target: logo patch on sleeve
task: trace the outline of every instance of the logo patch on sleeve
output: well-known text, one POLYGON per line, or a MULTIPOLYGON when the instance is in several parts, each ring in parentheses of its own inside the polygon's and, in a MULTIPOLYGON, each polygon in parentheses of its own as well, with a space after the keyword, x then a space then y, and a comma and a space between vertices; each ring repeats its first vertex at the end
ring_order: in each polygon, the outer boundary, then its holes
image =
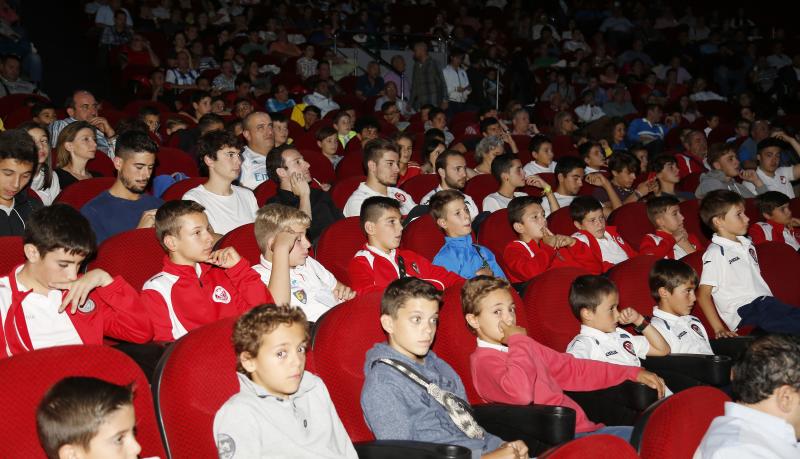
POLYGON ((217 441, 217 446, 219 457, 221 459, 232 459, 235 455, 236 450, 236 446, 235 442, 232 437, 226 434, 219 434, 217 441))
POLYGON ((213 295, 213 301, 215 302, 227 304, 231 302, 231 297, 229 293, 226 289, 221 286, 217 286, 214 290, 213 295))
POLYGON ((634 351, 632 342, 630 341, 624 341, 623 344, 623 348, 632 355, 636 355, 634 351))
POLYGON ((88 314, 92 312, 96 309, 96 305, 94 301, 91 299, 87 299, 85 303, 81 305, 78 306, 78 311, 85 314, 88 314))
POLYGON ((690 327, 695 332, 702 337, 703 335, 703 334, 697 324, 691 324, 690 327))

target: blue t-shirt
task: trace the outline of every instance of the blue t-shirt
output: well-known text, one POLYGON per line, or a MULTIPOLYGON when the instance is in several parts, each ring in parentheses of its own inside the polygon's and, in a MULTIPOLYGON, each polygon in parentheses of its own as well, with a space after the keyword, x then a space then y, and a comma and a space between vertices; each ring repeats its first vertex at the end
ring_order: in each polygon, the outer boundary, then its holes
POLYGON ((143 213, 148 210, 159 208, 164 202, 160 199, 148 194, 142 194, 138 200, 133 201, 112 196, 108 191, 104 191, 81 208, 81 212, 88 220, 96 235, 98 244, 115 234, 136 228, 143 213))

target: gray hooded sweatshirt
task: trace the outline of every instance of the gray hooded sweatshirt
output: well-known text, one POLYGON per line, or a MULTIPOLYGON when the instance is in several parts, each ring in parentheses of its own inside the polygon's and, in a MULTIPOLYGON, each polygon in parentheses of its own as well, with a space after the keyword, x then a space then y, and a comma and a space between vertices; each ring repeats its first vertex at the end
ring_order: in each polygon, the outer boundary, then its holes
POLYGON ((466 400, 464 387, 458 375, 447 363, 439 358, 433 351, 429 351, 422 364, 417 363, 382 342, 368 351, 365 366, 365 381, 361 395, 361 405, 368 425, 378 440, 408 440, 457 445, 471 449, 473 459, 497 449, 503 440, 486 432, 483 439, 473 439, 466 436, 453 422, 445 409, 420 386, 394 368, 382 363, 372 363, 381 358, 389 358, 399 360, 413 368, 438 386, 466 400))
POLYGON ((285 399, 268 394, 264 388, 256 384, 245 375, 239 373, 240 392, 228 399, 215 415, 213 432, 220 459, 336 458, 357 459, 357 454, 332 403, 328 390, 321 379, 305 371, 298 392, 285 399))
POLYGON ((722 170, 715 169, 711 171, 703 173, 700 178, 699 184, 695 192, 698 199, 702 199, 707 194, 712 191, 719 190, 729 190, 735 192, 744 198, 752 198, 759 194, 769 191, 765 184, 756 189, 756 194, 742 184, 737 182, 732 178, 726 176, 722 170))

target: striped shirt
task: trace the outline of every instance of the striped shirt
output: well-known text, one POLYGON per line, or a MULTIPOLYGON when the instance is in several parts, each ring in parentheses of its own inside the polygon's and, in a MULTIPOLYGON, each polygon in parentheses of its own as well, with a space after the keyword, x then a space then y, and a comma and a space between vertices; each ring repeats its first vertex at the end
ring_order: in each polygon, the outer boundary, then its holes
POLYGON ((177 68, 173 68, 166 71, 166 82, 177 85, 194 85, 196 80, 199 75, 197 71, 193 69, 189 69, 188 71, 184 72, 177 68))
MULTIPOLYGON (((58 137, 61 131, 68 125, 78 120, 70 117, 62 120, 57 120, 50 124, 49 129, 50 133, 51 145, 54 149, 57 145, 58 137)), ((109 141, 100 129, 95 129, 96 137, 97 150, 102 151, 112 158, 114 157, 114 141, 109 141)))

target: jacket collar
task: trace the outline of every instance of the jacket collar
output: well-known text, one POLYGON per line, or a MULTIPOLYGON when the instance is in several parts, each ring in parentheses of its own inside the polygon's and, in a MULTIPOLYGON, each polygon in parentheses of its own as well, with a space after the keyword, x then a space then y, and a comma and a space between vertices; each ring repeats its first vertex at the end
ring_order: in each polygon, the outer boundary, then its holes
POLYGON ((193 278, 191 277, 203 278, 212 267, 212 265, 205 263, 198 263, 194 266, 182 265, 174 263, 167 254, 164 258, 163 267, 163 271, 180 277, 184 277, 193 278), (197 271, 199 266, 199 272, 197 271))
POLYGON ((460 247, 471 247, 473 244, 472 234, 469 234, 464 236, 458 237, 451 237, 445 236, 445 245, 452 245, 460 247))

